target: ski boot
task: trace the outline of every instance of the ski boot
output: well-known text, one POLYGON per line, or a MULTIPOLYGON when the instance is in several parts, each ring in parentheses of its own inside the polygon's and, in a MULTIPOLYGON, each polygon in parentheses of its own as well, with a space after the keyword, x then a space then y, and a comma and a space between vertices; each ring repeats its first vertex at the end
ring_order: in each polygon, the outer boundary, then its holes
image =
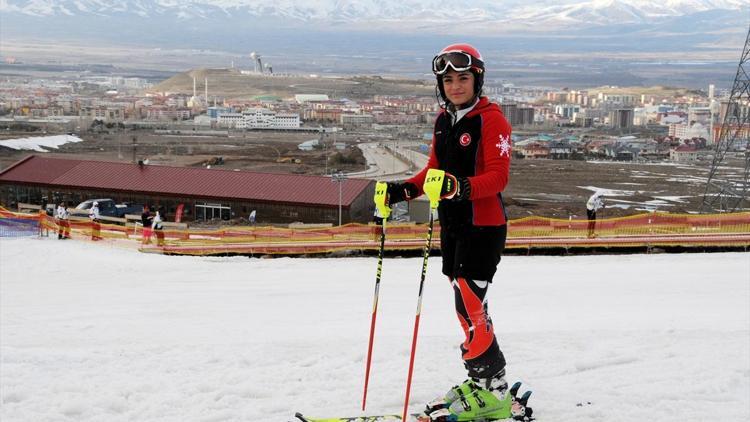
POLYGON ((505 372, 506 371, 502 370, 494 376, 489 378, 469 378, 460 385, 452 387, 445 395, 439 397, 428 403, 424 412, 425 415, 430 415, 437 410, 449 408, 453 403, 467 398, 477 391, 482 390, 487 390, 492 392, 496 392, 498 397, 502 396, 508 388, 507 383, 504 378, 505 372))
POLYGON ((467 395, 462 395, 448 406, 436 409, 429 413, 429 418, 420 418, 420 421, 443 422, 464 422, 493 421, 511 419, 521 421, 532 421, 532 409, 526 405, 532 392, 528 391, 521 397, 516 397, 522 383, 517 382, 508 391, 506 383, 504 389, 495 389, 491 390, 482 388, 476 389, 467 395))
POLYGON ((474 391, 479 389, 476 379, 468 378, 462 384, 454 386, 442 396, 438 397, 427 403, 424 415, 428 415, 437 410, 449 407, 454 402, 460 398, 469 395, 474 391))

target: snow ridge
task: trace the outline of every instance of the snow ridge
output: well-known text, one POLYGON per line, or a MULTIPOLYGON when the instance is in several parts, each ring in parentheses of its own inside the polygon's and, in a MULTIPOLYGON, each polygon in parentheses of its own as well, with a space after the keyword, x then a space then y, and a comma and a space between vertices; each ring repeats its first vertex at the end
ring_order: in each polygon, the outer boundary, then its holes
POLYGON ((0 0, 0 12, 43 17, 91 15, 112 16, 129 15, 142 18, 175 17, 182 19, 219 19, 226 16, 243 15, 258 17, 270 17, 302 22, 318 22, 363 23, 381 21, 417 22, 424 18, 456 23, 478 21, 516 22, 523 19, 529 25, 573 24, 602 25, 629 23, 652 23, 664 18, 682 16, 714 10, 744 10, 750 7, 750 0, 665 0, 658 2, 647 0, 541 0, 533 3, 517 0, 499 2, 492 0, 455 0, 449 3, 435 0, 246 0, 189 0, 185 1, 165 0, 146 1, 142 0, 0 0))

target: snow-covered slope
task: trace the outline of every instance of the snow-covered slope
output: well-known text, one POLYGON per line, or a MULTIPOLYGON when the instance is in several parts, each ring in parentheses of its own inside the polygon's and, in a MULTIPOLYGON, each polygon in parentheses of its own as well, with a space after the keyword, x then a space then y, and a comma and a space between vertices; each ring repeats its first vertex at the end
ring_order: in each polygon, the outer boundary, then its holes
MULTIPOLYGON (((360 409, 376 265, 376 258, 276 259, 174 257, 144 254, 106 244, 50 239, 0 240, 0 420, 45 422, 208 421, 289 422, 296 410, 315 416, 358 415, 360 409)), ((744 422, 750 420, 750 266, 747 253, 608 256, 505 256, 489 292, 489 309, 508 363, 509 380, 520 380, 535 392, 530 402, 541 422, 697 422, 701 421, 744 422)), ((421 263, 421 258, 387 258, 384 262, 367 411, 397 413, 402 409, 421 263)), ((463 337, 454 310, 452 289, 440 271, 440 257, 429 258, 411 398, 412 411, 465 378, 458 346, 463 337)))

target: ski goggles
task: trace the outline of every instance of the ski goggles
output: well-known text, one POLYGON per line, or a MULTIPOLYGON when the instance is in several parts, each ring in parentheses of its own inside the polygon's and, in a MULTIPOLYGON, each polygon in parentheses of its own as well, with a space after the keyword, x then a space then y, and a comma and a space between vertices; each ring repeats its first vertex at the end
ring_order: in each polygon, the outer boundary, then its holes
POLYGON ((459 51, 455 51, 451 52, 446 52, 435 57, 432 62, 432 70, 435 75, 442 75, 446 73, 449 67, 458 72, 470 70, 473 67, 481 69, 483 64, 480 60, 474 58, 469 54, 459 51))

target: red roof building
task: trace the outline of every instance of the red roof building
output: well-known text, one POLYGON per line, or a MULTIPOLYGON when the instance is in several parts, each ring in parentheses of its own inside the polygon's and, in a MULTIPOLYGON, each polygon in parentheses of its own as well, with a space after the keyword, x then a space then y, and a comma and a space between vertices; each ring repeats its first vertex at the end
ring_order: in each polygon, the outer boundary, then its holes
POLYGON ((306 223, 338 223, 339 201, 341 197, 342 223, 371 221, 373 213, 372 196, 374 192, 374 181, 362 179, 344 179, 340 184, 329 177, 183 167, 53 158, 31 155, 0 172, 0 203, 9 208, 20 202, 44 205, 65 200, 71 206, 88 199, 111 198, 117 201, 164 206, 168 216, 173 215, 179 204, 183 205, 186 221, 244 217, 256 210, 258 222, 283 223, 300 221, 306 223), (207 208, 219 209, 218 214, 207 208))

